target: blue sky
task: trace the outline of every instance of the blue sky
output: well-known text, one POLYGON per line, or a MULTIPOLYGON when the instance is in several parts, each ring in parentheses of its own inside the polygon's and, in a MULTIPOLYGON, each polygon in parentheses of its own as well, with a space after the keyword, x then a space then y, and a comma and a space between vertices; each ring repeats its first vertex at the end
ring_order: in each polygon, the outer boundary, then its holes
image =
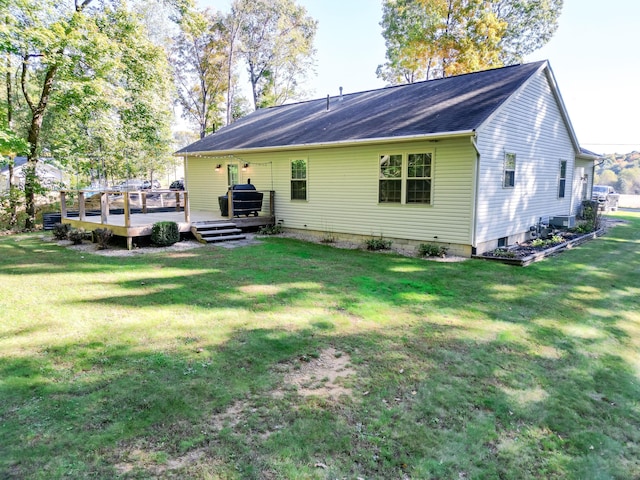
MULTIPOLYGON (((582 146, 598 153, 624 153, 640 150, 640 35, 638 27, 640 20, 640 0, 565 0, 558 31, 546 46, 527 57, 525 61, 549 60, 578 138, 582 146)), ((379 88, 385 85, 375 74, 377 66, 385 61, 385 48, 380 25, 382 8, 380 0, 298 0, 319 23, 316 39, 317 59, 316 76, 312 75, 306 80, 310 98, 324 97, 328 94, 336 95, 341 85, 345 93, 379 88)), ((200 6, 228 12, 230 0, 197 0, 200 6)))

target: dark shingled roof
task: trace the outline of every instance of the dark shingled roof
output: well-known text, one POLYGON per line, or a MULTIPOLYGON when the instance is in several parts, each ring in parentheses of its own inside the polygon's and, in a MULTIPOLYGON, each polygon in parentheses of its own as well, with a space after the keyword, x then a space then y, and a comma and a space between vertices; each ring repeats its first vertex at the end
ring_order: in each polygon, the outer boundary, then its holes
MULTIPOLYGON (((13 164, 14 168, 17 168, 27 163, 27 157, 20 156, 16 156, 14 159, 13 164)), ((1 166, 0 167, 0 173, 4 174, 9 172, 9 165, 3 165, 1 166)))
POLYGON ((581 147, 580 149, 580 153, 587 156, 600 157, 601 155, 584 148, 581 147))
POLYGON ((458 76, 344 95, 340 97, 331 97, 328 112, 326 98, 269 108, 259 110, 180 150, 176 154, 216 151, 254 149, 273 147, 319 144, 468 131, 476 129, 533 74, 546 62, 542 61, 467 74, 458 76))

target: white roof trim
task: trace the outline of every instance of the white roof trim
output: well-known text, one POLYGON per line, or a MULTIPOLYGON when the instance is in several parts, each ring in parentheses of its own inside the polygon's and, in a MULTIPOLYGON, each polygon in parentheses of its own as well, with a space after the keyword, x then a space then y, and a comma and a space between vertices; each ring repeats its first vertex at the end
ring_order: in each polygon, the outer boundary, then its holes
POLYGON ((480 133, 484 126, 489 124, 503 109, 507 108, 511 101, 514 101, 520 92, 526 88, 533 80, 537 74, 544 72, 553 94, 570 137, 576 155, 580 154, 581 150, 574 130, 554 76, 548 61, 545 61, 539 68, 537 72, 533 74, 496 109, 477 129, 480 133))
POLYGON ((255 153, 275 151, 282 151, 336 147, 367 145, 372 145, 386 143, 396 143, 420 140, 432 141, 446 139, 475 136, 475 130, 462 130, 464 131, 443 132, 405 136, 375 138, 371 139, 348 140, 322 143, 312 143, 281 146, 277 146, 250 148, 227 150, 218 150, 178 153, 174 154, 175 156, 188 157, 226 154, 255 153))

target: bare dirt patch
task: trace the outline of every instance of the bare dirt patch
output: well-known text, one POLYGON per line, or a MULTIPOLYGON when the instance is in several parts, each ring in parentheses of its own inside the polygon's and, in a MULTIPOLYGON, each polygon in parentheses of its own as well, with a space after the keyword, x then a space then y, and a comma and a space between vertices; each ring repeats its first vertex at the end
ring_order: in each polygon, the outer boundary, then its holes
MULTIPOLYGON (((150 452, 139 449, 135 449, 127 454, 127 461, 116 464, 115 469, 121 475, 125 475, 130 473, 136 469, 141 469, 154 475, 162 475, 170 471, 180 470, 186 467, 192 466, 197 463, 206 456, 204 449, 197 449, 175 458, 166 458, 158 452, 150 452)), ((211 459, 206 460, 211 462, 211 459)))
MULTIPOLYGON (((305 397, 310 396, 316 396, 328 399, 338 400, 343 395, 352 396, 352 388, 348 385, 347 378, 356 375, 356 371, 350 366, 350 358, 348 354, 340 352, 333 348, 327 348, 321 352, 317 358, 311 357, 305 357, 291 367, 284 377, 285 388, 295 388, 298 394, 305 397)), ((275 391, 274 396, 283 395, 282 391, 275 391)))

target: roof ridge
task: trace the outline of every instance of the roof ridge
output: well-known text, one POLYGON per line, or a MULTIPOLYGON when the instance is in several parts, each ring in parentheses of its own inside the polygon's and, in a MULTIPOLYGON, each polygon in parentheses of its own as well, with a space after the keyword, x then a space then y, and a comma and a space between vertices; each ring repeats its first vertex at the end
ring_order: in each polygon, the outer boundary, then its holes
MULTIPOLYGON (((508 69, 528 65, 540 65, 548 61, 546 60, 540 60, 540 61, 524 63, 520 63, 470 72, 463 73, 446 77, 428 79, 414 82, 395 85, 389 85, 382 87, 363 90, 355 92, 345 93, 341 95, 328 95, 330 99, 363 94, 380 91, 412 86, 415 85, 441 81, 489 72, 508 69)), ((276 105, 259 109, 257 110, 267 110, 298 105, 315 102, 326 101, 326 97, 320 97, 311 99, 279 105, 276 105)))

